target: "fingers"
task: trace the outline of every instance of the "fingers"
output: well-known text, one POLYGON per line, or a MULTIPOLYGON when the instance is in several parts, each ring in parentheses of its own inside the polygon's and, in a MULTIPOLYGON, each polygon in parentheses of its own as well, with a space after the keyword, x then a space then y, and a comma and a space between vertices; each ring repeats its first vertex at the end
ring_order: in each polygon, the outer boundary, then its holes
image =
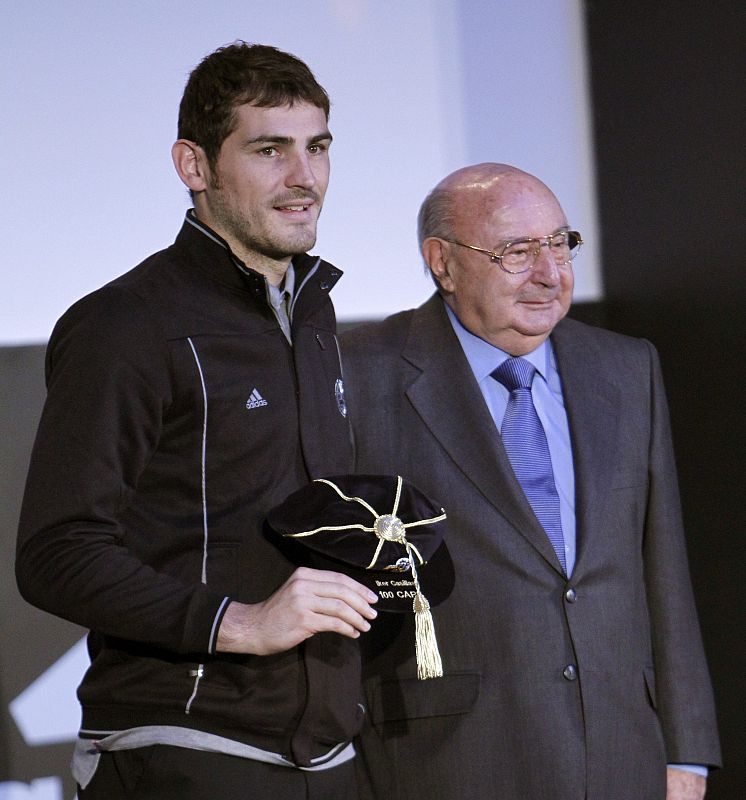
POLYGON ((333 631, 355 637, 371 628, 369 621, 377 617, 377 611, 370 605, 377 601, 377 596, 366 587, 343 574, 329 571, 299 568, 291 577, 283 588, 298 602, 298 613, 308 612, 320 618, 307 620, 314 632, 333 631))
POLYGON ((313 591, 320 596, 337 597, 353 604, 359 612, 371 619, 376 616, 375 611, 369 606, 378 600, 377 595, 367 587, 344 574, 337 572, 300 567, 293 574, 289 580, 308 581, 313 584, 313 591))

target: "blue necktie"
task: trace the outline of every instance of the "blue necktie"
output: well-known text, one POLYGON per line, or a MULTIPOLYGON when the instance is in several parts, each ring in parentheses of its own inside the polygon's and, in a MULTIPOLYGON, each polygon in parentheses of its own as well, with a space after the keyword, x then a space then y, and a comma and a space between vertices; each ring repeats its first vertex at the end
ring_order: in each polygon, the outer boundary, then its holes
POLYGON ((501 429, 501 436, 515 474, 534 512, 544 528, 565 572, 566 562, 560 512, 559 497, 555 484, 550 454, 545 432, 534 406, 530 388, 536 369, 531 363, 521 358, 509 358, 490 374, 508 389, 510 396, 501 429))

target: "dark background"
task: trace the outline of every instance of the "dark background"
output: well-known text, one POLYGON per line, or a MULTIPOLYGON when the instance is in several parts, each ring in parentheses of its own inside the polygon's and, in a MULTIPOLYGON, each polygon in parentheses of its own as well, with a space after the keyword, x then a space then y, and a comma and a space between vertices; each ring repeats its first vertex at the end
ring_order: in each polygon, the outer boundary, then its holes
POLYGON ((744 219, 746 63, 746 6, 736 2, 606 2, 586 2, 605 292, 603 311, 606 327, 651 339, 661 354, 673 425, 693 579, 715 690, 726 769, 712 775, 708 798, 741 800, 746 791, 746 737, 744 733, 744 677, 746 670, 743 585, 746 560, 745 470, 744 381, 746 346, 744 219))
MULTIPOLYGON (((742 570, 746 565, 744 481, 743 367, 746 362, 746 315, 743 309, 746 226, 744 222, 746 63, 746 7, 737 2, 626 2, 587 0, 586 11, 603 258, 604 303, 576 306, 574 316, 653 341, 661 354, 672 416, 693 579, 716 695, 726 768, 711 775, 708 796, 711 800, 742 800, 746 785, 746 738, 743 733, 746 656, 742 570)), ((2 582, 0 624, 0 779, 29 782, 38 777, 67 774, 70 745, 27 748, 7 712, 7 703, 76 641, 82 632, 23 604, 14 587, 12 563, 16 521, 31 442, 43 399, 42 347, 0 348, 0 578, 2 582)), ((472 47, 497 52, 495 33, 482 19, 466 23, 472 47)), ((537 97, 537 125, 551 119, 552 97, 537 97)), ((535 47, 552 31, 536 30, 535 47)), ((495 160, 499 160, 499 132, 495 132, 495 160)), ((73 796, 67 781, 64 797, 73 796)))

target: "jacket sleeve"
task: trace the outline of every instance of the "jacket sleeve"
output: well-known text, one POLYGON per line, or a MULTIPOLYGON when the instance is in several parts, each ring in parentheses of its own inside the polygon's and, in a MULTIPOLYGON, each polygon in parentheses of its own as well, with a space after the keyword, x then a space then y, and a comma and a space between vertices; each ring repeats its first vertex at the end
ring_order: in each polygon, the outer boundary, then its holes
POLYGON ((644 543, 645 581, 652 627, 652 640, 656 679, 656 704, 663 731, 668 762, 719 766, 721 761, 711 684, 703 648, 689 573, 668 411, 658 357, 653 347, 648 344, 650 354, 653 419, 650 448, 649 494, 644 543))
POLYGON ((108 287, 74 305, 55 327, 47 352, 47 397, 34 446, 20 518, 16 563, 17 584, 24 598, 42 609, 103 634, 133 640, 178 653, 210 653, 227 601, 198 583, 189 586, 142 563, 125 545, 122 515, 137 488, 138 480, 158 444, 164 410, 170 402, 169 357, 166 339, 140 300, 127 290, 108 287))

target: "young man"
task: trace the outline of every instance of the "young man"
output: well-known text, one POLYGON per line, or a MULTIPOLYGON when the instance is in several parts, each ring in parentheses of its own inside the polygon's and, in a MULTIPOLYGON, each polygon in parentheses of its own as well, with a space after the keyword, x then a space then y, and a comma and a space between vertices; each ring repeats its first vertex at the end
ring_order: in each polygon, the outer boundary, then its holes
POLYGON ((195 201, 174 244, 74 305, 56 325, 47 353, 48 396, 33 454, 19 530, 17 573, 20 590, 31 603, 89 628, 92 664, 79 690, 84 715, 73 767, 81 800, 137 798, 353 797, 351 740, 360 726, 357 637, 369 627, 376 595, 342 574, 295 568, 262 534, 265 512, 311 478, 350 471, 351 447, 329 290, 341 275, 332 265, 309 255, 329 178, 328 96, 303 62, 272 47, 237 43, 210 54, 191 74, 181 103, 173 163, 195 201))

